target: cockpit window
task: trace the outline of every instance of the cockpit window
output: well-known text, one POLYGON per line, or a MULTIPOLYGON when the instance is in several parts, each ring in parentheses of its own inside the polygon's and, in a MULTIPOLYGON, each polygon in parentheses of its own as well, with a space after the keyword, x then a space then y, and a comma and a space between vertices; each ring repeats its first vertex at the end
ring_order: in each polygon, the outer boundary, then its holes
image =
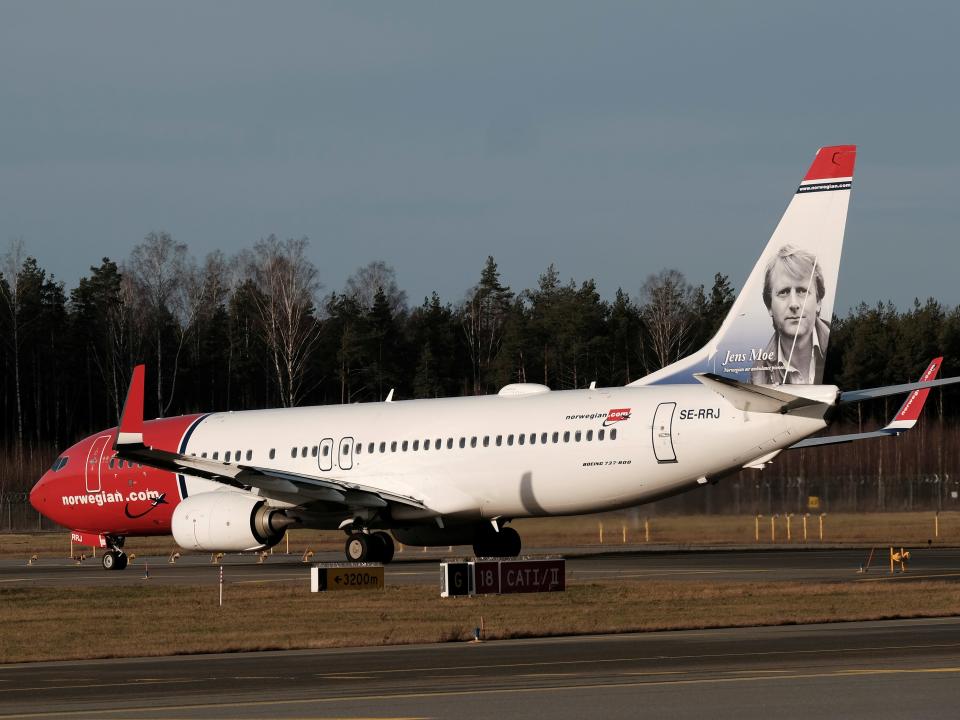
POLYGON ((51 467, 51 471, 55 472, 60 470, 67 464, 69 459, 68 456, 59 456, 54 462, 51 467))

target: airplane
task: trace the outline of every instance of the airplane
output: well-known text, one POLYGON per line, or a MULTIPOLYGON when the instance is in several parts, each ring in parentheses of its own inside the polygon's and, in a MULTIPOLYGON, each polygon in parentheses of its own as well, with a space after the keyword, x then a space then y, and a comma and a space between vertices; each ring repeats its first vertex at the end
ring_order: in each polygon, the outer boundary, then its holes
POLYGON ((785 450, 899 434, 914 425, 931 387, 960 381, 960 377, 934 380, 941 360, 937 358, 919 382, 846 392, 821 383, 857 147, 845 144, 820 149, 716 335, 699 351, 626 386, 556 391, 536 383, 514 383, 489 396, 392 401, 345 405, 205 413, 144 421, 144 365, 135 366, 118 428, 97 432, 64 451, 30 491, 31 505, 46 517, 74 531, 75 538, 106 547, 101 563, 111 571, 126 568, 125 537, 170 534, 183 549, 215 552, 257 551, 277 544, 290 527, 343 530, 347 561, 391 562, 396 541, 413 546, 472 545, 477 556, 518 556, 523 542, 509 522, 518 518, 585 514, 637 506, 717 481, 744 468, 763 468, 785 450), (843 404, 911 392, 891 424, 878 431, 839 436, 812 437, 829 426, 843 404))

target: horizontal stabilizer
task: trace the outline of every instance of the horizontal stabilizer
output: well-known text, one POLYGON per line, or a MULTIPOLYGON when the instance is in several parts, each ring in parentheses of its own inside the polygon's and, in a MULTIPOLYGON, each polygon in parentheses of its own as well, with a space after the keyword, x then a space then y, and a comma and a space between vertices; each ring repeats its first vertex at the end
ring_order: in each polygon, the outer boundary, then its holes
MULTIPOLYGON (((896 436, 912 428, 919 418, 930 391, 929 387, 923 387, 912 391, 901 406, 891 422, 879 430, 861 433, 819 437, 805 439, 793 445, 788 449, 795 449, 845 443, 871 438, 896 436)), ((921 377, 921 382, 912 385, 925 385, 934 380, 940 368, 943 357, 938 357, 931 362, 921 377)))
POLYGON ((736 408, 743 411, 770 413, 787 413, 802 407, 824 404, 822 401, 790 394, 771 387, 744 383, 728 379, 712 373, 695 373, 694 377, 705 386, 715 391, 736 408))
POLYGON ((867 400, 910 392, 916 390, 930 389, 936 387, 953 384, 960 382, 960 377, 952 377, 938 380, 917 382, 876 388, 841 392, 838 400, 840 404, 861 402, 867 400))

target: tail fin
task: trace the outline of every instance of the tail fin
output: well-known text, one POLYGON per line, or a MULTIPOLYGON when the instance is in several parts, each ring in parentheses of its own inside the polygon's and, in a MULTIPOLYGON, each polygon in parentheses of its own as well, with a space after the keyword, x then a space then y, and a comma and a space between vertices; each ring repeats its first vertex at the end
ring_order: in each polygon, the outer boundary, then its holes
POLYGON ((845 145, 821 148, 719 330, 709 343, 694 354, 636 381, 630 385, 696 382, 695 373, 713 373, 721 377, 758 384, 821 384, 823 375, 824 357, 827 350, 845 225, 855 162, 856 146, 845 145))

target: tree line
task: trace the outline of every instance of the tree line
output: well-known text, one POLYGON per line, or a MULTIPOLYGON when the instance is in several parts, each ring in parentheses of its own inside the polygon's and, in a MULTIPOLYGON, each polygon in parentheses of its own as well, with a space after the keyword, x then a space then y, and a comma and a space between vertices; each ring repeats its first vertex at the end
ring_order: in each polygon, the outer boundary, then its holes
MULTIPOLYGON (((363 266, 346 279, 324 278, 310 258, 308 239, 267 237, 232 255, 217 250, 198 261, 167 232, 151 232, 121 260, 103 258, 70 289, 46 271, 19 240, 11 242, 0 263, 0 444, 19 471, 0 474, 4 487, 26 487, 36 477, 34 463, 49 461, 57 450, 90 433, 117 424, 132 367, 143 361, 148 367, 147 416, 313 404, 383 401, 392 388, 397 399, 492 393, 509 382, 536 382, 560 389, 623 385, 697 350, 718 328, 736 296, 728 277, 718 273, 710 287, 691 284, 678 270, 662 270, 605 299, 593 279, 563 279, 555 265, 547 266, 532 289, 506 287, 494 257, 487 257, 476 283, 457 298, 442 298, 436 293, 411 303, 390 266, 379 260, 363 266)), ((945 368, 960 368, 960 307, 948 307, 932 298, 901 311, 889 302, 862 304, 833 320, 824 381, 849 389, 902 382, 919 377, 930 358, 943 353, 945 368)), ((844 419, 859 426, 886 418, 899 398, 850 409, 844 419)), ((937 421, 952 423, 959 416, 948 390, 931 396, 937 421)))

